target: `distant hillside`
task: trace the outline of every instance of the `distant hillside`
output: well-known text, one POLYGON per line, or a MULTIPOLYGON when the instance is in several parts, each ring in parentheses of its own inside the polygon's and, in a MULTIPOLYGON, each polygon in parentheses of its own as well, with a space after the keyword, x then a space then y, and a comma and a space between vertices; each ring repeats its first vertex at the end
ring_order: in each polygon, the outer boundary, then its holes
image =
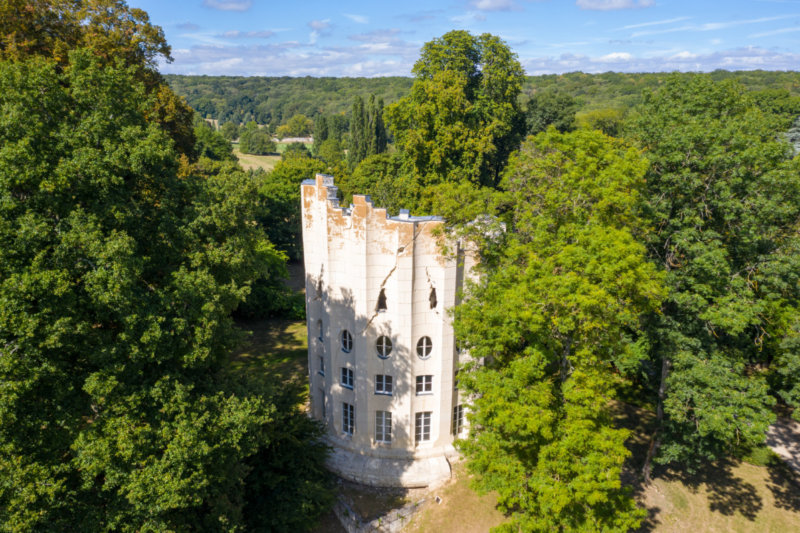
POLYGON ((249 77, 197 76, 167 75, 166 79, 176 93, 185 97, 188 103, 205 118, 217 119, 222 123, 229 121, 242 122, 254 120, 260 124, 269 124, 271 131, 295 114, 303 114, 312 118, 320 114, 328 115, 349 112, 355 96, 368 97, 371 93, 383 98, 385 103, 393 102, 408 93, 413 82, 413 78, 393 77, 375 78, 249 77))
MULTIPOLYGON (((387 104, 404 96, 410 89, 414 79, 403 77, 368 78, 322 78, 193 76, 167 75, 167 81, 177 93, 185 97, 190 105, 205 117, 223 121, 244 122, 251 120, 268 125, 273 129, 295 114, 301 113, 312 118, 320 114, 348 113, 354 97, 358 95, 365 97, 372 94, 382 97, 387 104)), ((540 90, 560 90, 580 99, 582 111, 610 107, 626 109, 637 104, 644 89, 657 87, 669 74, 663 73, 618 73, 588 74, 577 72, 561 75, 548 75, 528 77, 523 87, 523 99, 540 90)), ((800 72, 748 71, 729 72, 720 70, 710 74, 715 79, 737 78, 749 90, 786 89, 794 96, 800 96, 800 72)))

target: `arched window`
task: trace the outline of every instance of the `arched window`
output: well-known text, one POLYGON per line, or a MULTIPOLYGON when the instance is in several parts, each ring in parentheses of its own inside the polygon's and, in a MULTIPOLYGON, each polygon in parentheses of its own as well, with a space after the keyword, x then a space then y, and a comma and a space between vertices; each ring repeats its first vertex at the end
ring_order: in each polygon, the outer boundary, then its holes
POLYGON ((347 330, 343 330, 340 338, 342 351, 348 353, 352 350, 353 344, 353 339, 351 333, 347 330))
POLYGON ((416 347, 417 353, 421 359, 425 359, 429 358, 432 350, 432 342, 429 336, 424 336, 419 339, 416 347))
POLYGON ((321 341, 325 340, 324 339, 324 335, 323 322, 321 319, 317 321, 317 327, 318 339, 321 341))
POLYGON ((387 358, 391 354, 392 348, 392 343, 390 338, 386 336, 380 336, 377 340, 376 346, 379 358, 387 358))
POLYGON ((432 287, 429 296, 430 309, 435 309, 437 306, 438 301, 435 287, 432 287))

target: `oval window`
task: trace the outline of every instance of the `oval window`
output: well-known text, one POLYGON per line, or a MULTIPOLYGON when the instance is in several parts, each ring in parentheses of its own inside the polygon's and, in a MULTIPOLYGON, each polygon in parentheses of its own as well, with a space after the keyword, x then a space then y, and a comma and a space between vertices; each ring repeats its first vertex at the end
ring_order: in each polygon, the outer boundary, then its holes
POLYGON ((417 353, 421 359, 425 359, 429 358, 432 350, 432 342, 429 336, 424 336, 419 339, 416 347, 417 353))
POLYGON ((390 354, 392 350, 392 343, 390 338, 386 336, 380 336, 377 340, 376 346, 379 357, 383 358, 387 358, 390 354))

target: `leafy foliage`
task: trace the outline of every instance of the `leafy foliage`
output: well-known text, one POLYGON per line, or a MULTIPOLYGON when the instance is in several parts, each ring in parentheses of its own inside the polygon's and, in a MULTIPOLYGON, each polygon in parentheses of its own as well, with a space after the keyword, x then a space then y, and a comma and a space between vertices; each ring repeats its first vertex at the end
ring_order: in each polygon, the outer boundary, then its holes
MULTIPOLYGON (((619 480, 622 463, 629 454, 623 444, 628 432, 614 428, 608 410, 616 379, 615 368, 638 355, 635 334, 643 314, 657 307, 664 294, 659 273, 646 259, 645 247, 636 240, 633 232, 641 226, 639 211, 646 162, 638 152, 597 132, 579 131, 562 135, 553 128, 527 141, 518 155, 513 155, 503 182, 506 232, 490 232, 491 238, 481 237, 482 279, 471 286, 466 301, 455 309, 456 336, 470 349, 470 360, 460 381, 474 396, 470 435, 461 445, 468 458, 468 468, 479 475, 476 485, 483 490, 498 490, 500 507, 513 515, 506 530, 547 531, 626 531, 636 526, 643 515, 619 480)), ((486 234, 485 228, 470 223, 463 230, 486 234)))
POLYGON ((277 148, 275 143, 265 128, 260 128, 255 122, 251 121, 246 124, 240 133, 239 144, 239 150, 243 153, 258 155, 264 155, 277 152, 277 148))
POLYGON ((653 438, 651 455, 660 449, 660 460, 697 463, 728 454, 739 454, 763 441, 767 426, 773 420, 766 368, 775 367, 784 380, 777 392, 795 403, 794 379, 786 380, 785 368, 796 367, 797 352, 790 347, 795 343, 800 267, 798 251, 798 218, 800 214, 800 174, 786 144, 774 135, 782 119, 763 112, 736 81, 716 83, 706 75, 674 76, 657 92, 647 95, 630 131, 645 147, 651 164, 647 177, 647 208, 653 231, 647 237, 649 255, 666 273, 670 293, 659 315, 653 315, 648 331, 652 369, 648 374, 659 397, 659 428, 653 438))
POLYGON ((223 135, 216 131, 204 120, 197 116, 195 118, 194 134, 196 141, 194 152, 200 157, 205 157, 217 161, 236 161, 231 144, 223 135))
POLYGON ((465 31, 452 31, 425 44, 420 58, 412 69, 416 77, 410 95, 389 106, 386 112, 387 121, 399 147, 415 173, 425 186, 443 182, 466 180, 476 184, 492 186, 498 183, 509 154, 517 147, 524 130, 524 119, 517 101, 523 79, 523 71, 516 57, 500 39, 489 34, 476 37, 465 31))
POLYGON ((298 114, 293 116, 284 124, 283 124, 276 129, 276 134, 279 138, 300 137, 304 137, 310 135, 312 132, 314 124, 312 120, 302 114, 298 114))
POLYGON ((383 121, 383 100, 376 101, 374 95, 370 95, 367 107, 359 96, 355 98, 350 119, 350 131, 348 147, 348 159, 351 169, 364 159, 369 156, 385 152, 387 147, 387 135, 383 121))
POLYGON ((544 131, 551 125, 561 132, 567 132, 575 129, 575 114, 579 106, 579 102, 568 94, 556 91, 547 91, 534 94, 528 102, 526 120, 528 134, 536 134, 544 131))
MULTIPOLYGON (((168 127, 152 117, 153 102, 162 97, 139 78, 139 67, 100 58, 90 50, 74 50, 64 62, 33 58, 14 63, 0 63, 0 272, 0 522, 3 530, 120 530, 235 530, 243 525, 244 495, 265 490, 259 479, 246 478, 252 464, 267 473, 273 466, 258 461, 269 449, 301 456, 308 462, 294 490, 307 498, 303 509, 272 520, 311 521, 328 499, 317 480, 322 478, 320 447, 294 439, 291 429, 304 415, 295 409, 276 414, 272 390, 245 386, 228 375, 228 353, 238 338, 230 314, 248 294, 252 278, 272 278, 286 265, 258 226, 255 184, 232 163, 216 163, 204 157, 194 166, 180 158, 168 127)), ((318 431, 296 425, 299 437, 318 431)))

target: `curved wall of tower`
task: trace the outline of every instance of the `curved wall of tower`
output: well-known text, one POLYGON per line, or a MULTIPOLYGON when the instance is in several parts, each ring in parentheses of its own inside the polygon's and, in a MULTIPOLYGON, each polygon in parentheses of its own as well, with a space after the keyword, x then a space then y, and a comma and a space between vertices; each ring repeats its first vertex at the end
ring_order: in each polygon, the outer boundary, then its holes
POLYGON ((386 209, 374 208, 368 197, 355 195, 351 207, 339 208, 332 176, 319 175, 302 183, 302 224, 305 268, 310 380, 311 414, 328 426, 327 439, 334 449, 328 466, 345 479, 378 486, 424 486, 449 478, 454 436, 465 428, 464 408, 455 377, 458 361, 452 326, 446 310, 454 306, 466 272, 470 271, 473 259, 456 245, 452 256, 443 256, 438 245, 443 222, 439 217, 411 217, 404 211, 397 217, 387 217, 386 209))

